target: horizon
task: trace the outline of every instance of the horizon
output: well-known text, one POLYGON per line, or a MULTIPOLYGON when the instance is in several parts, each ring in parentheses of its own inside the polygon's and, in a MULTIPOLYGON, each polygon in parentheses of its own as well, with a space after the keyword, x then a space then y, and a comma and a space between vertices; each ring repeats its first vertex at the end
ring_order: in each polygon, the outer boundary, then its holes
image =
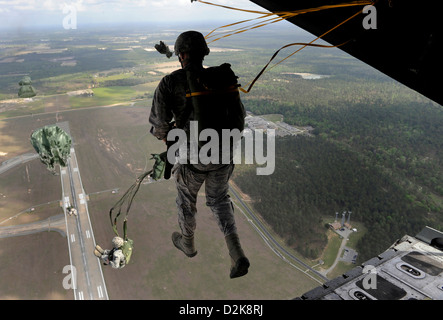
MULTIPOLYGON (((179 0, 174 2, 163 0, 122 0, 118 1, 112 0, 68 0, 63 2, 55 0, 35 0, 31 2, 22 0, 14 0, 8 1, 0 0, 0 30, 25 30, 35 28, 59 27, 65 29, 80 29, 84 26, 91 25, 110 25, 142 23, 169 24, 187 23, 191 25, 219 21, 233 22, 257 18, 258 14, 232 10, 218 7, 188 0, 179 0)), ((214 4, 233 6, 241 9, 256 10, 263 12, 269 12, 247 0, 234 1, 230 0, 216 0, 214 4)))

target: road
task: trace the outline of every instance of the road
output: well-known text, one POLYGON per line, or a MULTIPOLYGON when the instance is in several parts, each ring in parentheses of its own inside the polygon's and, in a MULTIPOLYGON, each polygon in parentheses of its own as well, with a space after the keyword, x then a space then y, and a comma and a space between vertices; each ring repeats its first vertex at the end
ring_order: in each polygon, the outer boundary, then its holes
POLYGON ((323 274, 327 274, 330 272, 335 268, 339 261, 345 261, 349 263, 353 262, 354 263, 355 263, 354 258, 357 254, 355 250, 347 248, 344 255, 344 258, 341 258, 341 256, 346 247, 346 244, 348 240, 349 236, 353 231, 345 227, 343 231, 335 231, 342 237, 342 241, 340 246, 335 260, 331 266, 323 272, 325 273, 323 274))
POLYGON ((260 221, 250 209, 247 205, 245 205, 242 199, 234 188, 230 185, 230 191, 240 203, 243 208, 247 211, 249 216, 252 217, 253 223, 257 230, 275 253, 281 257, 281 258, 295 267, 296 267, 314 280, 322 284, 330 280, 325 276, 302 261, 289 252, 277 241, 274 238, 267 230, 260 221), (295 262, 299 266, 301 266, 304 270, 297 266, 292 264, 291 261, 295 262), (315 276, 308 274, 308 272, 313 273, 315 276), (289 257, 290 260, 287 260, 286 256, 289 257), (318 279, 320 278, 323 282, 318 279))
POLYGON ((65 215, 61 214, 54 216, 50 217, 47 219, 30 223, 25 224, 8 226, 4 227, 0 227, 0 238, 12 237, 17 236, 27 235, 39 232, 46 231, 56 231, 65 236, 65 215))
MULTIPOLYGON (((76 300, 109 300, 99 259, 92 253, 96 244, 89 216, 86 193, 84 192, 77 160, 74 148, 71 146, 70 155, 67 167, 60 167, 60 176, 62 187, 62 196, 63 206, 66 218, 66 229, 71 266, 75 267, 72 273, 76 285, 74 288, 74 296, 76 300), (67 214, 66 208, 71 205, 77 209, 77 215, 71 215, 67 214)), ((67 123, 61 123, 65 125, 59 125, 62 129, 69 133, 69 128, 66 128, 67 123)))
MULTIPOLYGON (((96 244, 94 237, 87 204, 87 196, 83 188, 77 160, 74 147, 70 151, 70 156, 67 167, 60 167, 60 175, 62 190, 62 201, 64 214, 57 215, 44 220, 26 224, 0 227, 0 238, 26 235, 38 232, 47 231, 55 231, 67 236, 70 260, 71 272, 75 300, 107 300, 109 299, 101 267, 100 260, 92 253, 96 244), (77 215, 68 215, 66 208, 71 205, 77 209, 77 215)), ((39 157, 38 154, 25 154, 3 162, 0 166, 0 174, 10 169, 15 166, 32 160, 39 157)), ((57 124, 69 134, 69 125, 66 121, 57 124)), ((21 213, 2 222, 0 224, 21 214, 21 213)))
POLYGON ((10 159, 1 163, 0 166, 0 174, 1 174, 11 169, 16 166, 40 157, 37 153, 28 153, 10 159))

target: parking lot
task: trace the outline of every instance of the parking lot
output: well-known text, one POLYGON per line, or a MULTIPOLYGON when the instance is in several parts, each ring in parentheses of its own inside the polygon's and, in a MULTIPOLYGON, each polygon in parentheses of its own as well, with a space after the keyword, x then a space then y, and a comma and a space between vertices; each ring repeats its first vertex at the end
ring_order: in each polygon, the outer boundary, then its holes
POLYGON ((343 254, 340 258, 341 261, 352 263, 355 263, 358 255, 357 251, 356 251, 353 249, 346 247, 344 247, 343 254))

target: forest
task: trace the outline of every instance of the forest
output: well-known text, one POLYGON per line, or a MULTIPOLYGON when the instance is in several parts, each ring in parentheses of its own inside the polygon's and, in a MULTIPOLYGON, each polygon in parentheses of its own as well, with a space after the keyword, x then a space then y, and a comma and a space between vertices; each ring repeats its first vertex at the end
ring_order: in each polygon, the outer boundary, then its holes
POLYGON ((443 110, 440 106, 414 93, 391 80, 371 78, 365 82, 335 79, 326 79, 310 81, 295 78, 288 82, 264 82, 260 88, 259 94, 252 94, 244 98, 246 109, 257 115, 275 113, 283 115, 284 121, 292 125, 313 127, 313 137, 303 136, 276 138, 276 168, 273 175, 257 176, 252 168, 240 167, 234 178, 235 182, 255 200, 253 206, 287 243, 307 258, 317 258, 326 245, 325 224, 322 218, 344 210, 352 210, 352 219, 363 223, 368 230, 356 247, 361 262, 379 254, 405 234, 416 235, 426 224, 438 229, 443 227, 442 213, 443 181, 442 145, 443 141, 443 110), (271 92, 279 92, 278 98, 271 92), (371 89, 374 97, 370 98, 371 89))

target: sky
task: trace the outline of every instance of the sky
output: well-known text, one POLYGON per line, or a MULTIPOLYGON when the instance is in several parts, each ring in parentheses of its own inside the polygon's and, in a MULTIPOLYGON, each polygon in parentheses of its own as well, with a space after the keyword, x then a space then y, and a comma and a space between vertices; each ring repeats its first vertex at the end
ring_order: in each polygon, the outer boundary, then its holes
MULTIPOLYGON (((0 0, 0 29, 29 28, 49 25, 63 28, 76 26, 77 30, 88 24, 95 23, 115 23, 146 22, 177 22, 190 21, 194 22, 220 21, 230 21, 234 22, 257 17, 257 14, 241 12, 218 7, 191 0, 0 0)), ((266 12, 267 11, 248 0, 206 0, 212 3, 244 9, 266 12)))

